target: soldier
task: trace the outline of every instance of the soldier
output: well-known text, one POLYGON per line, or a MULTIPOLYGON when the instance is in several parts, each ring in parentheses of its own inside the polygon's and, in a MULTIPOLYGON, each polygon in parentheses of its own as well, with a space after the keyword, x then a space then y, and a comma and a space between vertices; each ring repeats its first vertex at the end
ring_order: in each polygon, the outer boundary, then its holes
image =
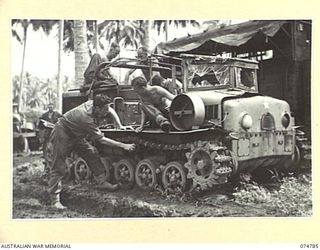
MULTIPOLYGON (((134 144, 125 144, 105 137, 98 127, 101 119, 104 119, 109 113, 113 116, 117 113, 113 112, 110 112, 109 107, 111 100, 108 96, 99 94, 94 97, 94 100, 90 100, 67 112, 63 115, 55 125, 49 139, 49 142, 53 149, 53 155, 51 164, 49 185, 48 190, 51 195, 53 206, 59 209, 63 209, 65 208, 60 201, 60 195, 62 188, 61 180, 65 174, 66 169, 65 158, 73 151, 74 151, 81 155, 87 162, 89 167, 93 173, 95 180, 97 181, 98 187, 112 191, 119 188, 118 184, 113 185, 108 182, 104 170, 104 166, 100 159, 97 149, 89 143, 86 139, 88 136, 92 141, 96 141, 104 145, 121 148, 128 151, 132 151, 136 148, 134 144)), ((116 116, 114 120, 118 120, 116 116)))
POLYGON ((42 149, 45 149, 47 141, 50 135, 51 131, 52 130, 48 128, 43 125, 43 121, 40 121, 42 120, 47 121, 53 124, 55 124, 62 115, 59 112, 55 111, 54 110, 54 105, 51 103, 49 103, 48 106, 48 111, 43 114, 42 115, 40 118, 39 126, 38 127, 40 131, 40 142, 42 145, 42 149))
MULTIPOLYGON (((138 48, 136 58, 139 61, 135 63, 137 64, 149 66, 148 57, 148 53, 149 53, 146 47, 142 46, 138 48)), ((143 75, 148 82, 150 79, 150 73, 149 69, 143 69, 141 70, 143 74, 143 75)), ((129 84, 129 79, 130 75, 137 69, 131 69, 126 73, 125 80, 125 84, 129 84)), ((158 72, 154 72, 151 74, 159 74, 158 72)), ((158 61, 154 62, 157 63, 157 62, 158 61)), ((153 65, 155 65, 154 63, 153 65)))
MULTIPOLYGON (((102 57, 100 54, 96 53, 92 56, 89 64, 87 68, 84 73, 85 83, 85 85, 90 86, 90 85, 94 79, 95 72, 97 68, 101 63, 106 62, 110 62, 118 56, 120 52, 120 47, 117 43, 113 42, 110 47, 109 51, 106 56, 106 58, 102 57)), ((96 81, 104 81, 108 80, 113 79, 112 82, 115 82, 115 79, 107 68, 105 71, 104 68, 97 73, 96 77, 97 77, 96 81)))
POLYGON ((159 126, 164 132, 169 132, 171 128, 171 125, 168 119, 169 112, 169 108, 171 101, 175 96, 162 87, 158 86, 153 86, 147 85, 147 81, 142 77, 137 77, 132 80, 132 86, 135 91, 139 96, 141 100, 142 110, 142 114, 141 125, 136 129, 136 133, 142 131, 146 116, 147 116, 159 126))
POLYGON ((151 86, 160 86, 164 88, 170 92, 171 94, 176 95, 182 93, 182 83, 178 80, 176 78, 174 83, 173 80, 168 78, 169 79, 164 79, 162 76, 158 75, 154 75, 151 80, 150 83, 151 86))

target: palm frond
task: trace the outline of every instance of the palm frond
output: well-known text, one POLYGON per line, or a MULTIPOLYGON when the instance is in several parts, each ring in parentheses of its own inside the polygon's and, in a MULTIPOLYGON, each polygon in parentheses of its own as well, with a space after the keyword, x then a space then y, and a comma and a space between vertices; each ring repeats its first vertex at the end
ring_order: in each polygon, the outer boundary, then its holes
POLYGON ((23 44, 23 40, 22 39, 18 34, 16 30, 12 30, 12 36, 17 39, 17 41, 21 44, 23 44))

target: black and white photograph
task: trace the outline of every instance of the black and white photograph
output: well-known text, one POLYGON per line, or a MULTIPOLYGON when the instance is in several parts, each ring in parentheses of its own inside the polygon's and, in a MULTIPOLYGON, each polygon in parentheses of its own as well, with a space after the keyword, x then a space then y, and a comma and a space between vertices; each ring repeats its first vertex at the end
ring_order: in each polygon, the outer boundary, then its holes
POLYGON ((12 163, 12 219, 78 219, 212 217, 287 217, 313 218, 311 130, 311 65, 312 19, 215 19, 213 14, 211 19, 158 19, 114 19, 17 19, 10 19, 11 39, 12 163))

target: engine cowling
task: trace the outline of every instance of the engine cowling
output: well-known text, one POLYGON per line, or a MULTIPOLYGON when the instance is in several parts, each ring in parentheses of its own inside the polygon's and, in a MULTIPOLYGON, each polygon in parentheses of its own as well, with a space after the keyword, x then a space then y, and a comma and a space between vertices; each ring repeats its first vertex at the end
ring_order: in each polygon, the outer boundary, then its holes
POLYGON ((223 126, 227 131, 242 132, 273 130, 290 130, 294 125, 294 121, 290 114, 290 108, 287 102, 267 96, 253 95, 247 95, 244 91, 236 90, 214 90, 210 91, 196 91, 176 96, 171 104, 170 111, 170 117, 173 127, 180 131, 184 131, 207 126, 211 123, 223 126))
POLYGON ((170 117, 173 127, 179 131, 190 130, 193 128, 202 127, 209 120, 215 122, 213 123, 221 124, 222 117, 221 112, 221 105, 223 98, 236 95, 240 95, 244 93, 243 91, 233 90, 219 90, 221 91, 213 90, 207 91, 198 91, 190 92, 176 96, 171 104, 170 111, 170 117))
POLYGON ((223 111, 226 117, 224 120, 224 129, 229 131, 240 132, 248 132, 271 131, 287 131, 291 130, 294 125, 294 120, 290 113, 290 108, 288 103, 282 100, 266 96, 254 96, 247 98, 237 98, 225 101, 223 107, 223 111))

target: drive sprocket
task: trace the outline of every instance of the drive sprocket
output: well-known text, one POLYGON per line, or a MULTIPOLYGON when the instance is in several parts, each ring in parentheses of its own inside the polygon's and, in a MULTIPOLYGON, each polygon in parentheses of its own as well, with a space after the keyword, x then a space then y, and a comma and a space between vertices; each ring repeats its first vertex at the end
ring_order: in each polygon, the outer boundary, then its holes
POLYGON ((226 183, 228 178, 233 172, 235 167, 234 162, 230 153, 225 146, 220 146, 218 142, 206 141, 194 141, 190 146, 190 152, 186 153, 187 162, 184 165, 188 170, 187 178, 192 179, 193 185, 199 187, 202 191, 212 187, 214 185, 226 183))

